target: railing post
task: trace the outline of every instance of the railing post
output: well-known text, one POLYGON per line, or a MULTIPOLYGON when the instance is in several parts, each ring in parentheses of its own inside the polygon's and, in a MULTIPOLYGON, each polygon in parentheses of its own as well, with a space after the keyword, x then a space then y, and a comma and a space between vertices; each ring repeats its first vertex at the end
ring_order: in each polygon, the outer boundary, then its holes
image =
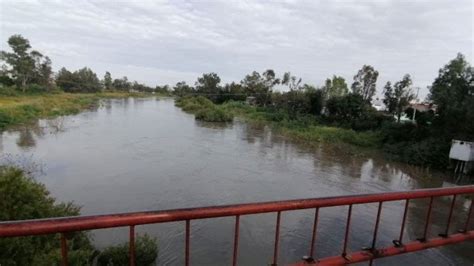
POLYGON ((444 232, 440 234, 438 236, 447 237, 449 233, 449 229, 453 212, 456 200, 457 195, 455 194, 454 194, 451 202, 449 214, 448 213, 448 218, 446 228, 444 232))
POLYGON ((349 234, 351 218, 352 208, 352 204, 349 205, 349 206, 347 218, 346 225, 346 227, 344 241, 342 255, 342 257, 345 257, 347 253, 347 245, 349 234))
POLYGON ((279 241, 280 222, 281 216, 281 211, 278 211, 277 213, 277 217, 275 231, 275 235, 274 250, 274 254, 273 259, 272 266, 276 266, 277 264, 278 259, 279 241))
POLYGON ((135 266, 135 226, 133 225, 132 224, 129 228, 129 265, 131 266, 135 266))
POLYGON ((463 232, 467 232, 468 230, 469 225, 471 216, 472 214, 473 207, 474 201, 474 199, 472 199, 471 202, 470 209, 469 209, 465 225, 463 231, 463 232))
POLYGON ((418 239, 420 242, 424 242, 426 241, 429 229, 430 222, 431 218, 432 208, 434 197, 432 196, 431 195, 430 200, 427 214, 426 219, 424 230, 423 237, 418 239))
POLYGON ((235 217, 235 221, 234 238, 234 247, 233 254, 232 265, 235 266, 237 265, 238 249, 239 235, 239 231, 240 215, 236 215, 235 217))
MULTIPOLYGON (((371 251, 374 252, 375 252, 378 229, 379 226, 381 213, 382 207, 383 202, 379 202, 377 214, 375 226, 374 230, 372 243, 371 247, 371 251)), ((369 265, 372 265, 373 263, 373 259, 371 259, 369 263, 369 265)))
POLYGON ((403 216, 402 221, 400 232, 400 234, 398 240, 393 240, 394 245, 397 247, 399 247, 403 245, 403 237, 406 220, 408 211, 409 203, 410 200, 408 199, 406 199, 405 203, 404 212, 403 216))
POLYGON ((68 266, 68 253, 67 240, 64 234, 65 233, 61 233, 60 235, 61 247, 61 265, 64 266, 68 266))
POLYGON ((190 250, 189 252, 190 240, 190 220, 186 220, 185 227, 185 265, 188 266, 189 266, 190 256, 189 257, 190 250))
POLYGON ((317 228, 319 212, 319 208, 316 208, 315 211, 313 227, 313 230, 311 243, 310 250, 309 254, 310 258, 314 260, 315 257, 314 252, 315 245, 317 234, 317 228))

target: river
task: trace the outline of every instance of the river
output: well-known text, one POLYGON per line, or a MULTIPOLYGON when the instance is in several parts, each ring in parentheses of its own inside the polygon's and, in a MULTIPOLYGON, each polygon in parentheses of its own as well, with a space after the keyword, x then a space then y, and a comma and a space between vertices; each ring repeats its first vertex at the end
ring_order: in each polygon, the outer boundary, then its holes
MULTIPOLYGON (((72 201, 81 206, 83 215, 190 207, 317 197, 447 186, 451 185, 439 177, 427 178, 428 174, 413 167, 384 160, 382 156, 353 156, 341 147, 326 145, 313 148, 293 142, 264 126, 235 121, 229 124, 203 123, 195 120, 193 115, 185 113, 175 107, 172 99, 128 99, 104 100, 98 108, 70 116, 40 120, 30 125, 13 128, 1 133, 0 150, 4 157, 38 165, 43 174, 36 178, 45 184, 55 198, 62 201, 72 201)), ((191 222, 191 261, 193 265, 229 265, 232 255, 233 217, 191 222)), ((241 217, 239 259, 239 265, 267 265, 272 260, 275 214, 266 214, 241 217)), ((281 226, 280 263, 296 262, 308 252, 314 210, 283 212, 281 226)), ((435 249, 378 260, 376 265, 470 265, 474 262, 473 243, 464 243, 454 246, 435 249)), ((158 265, 181 265, 184 260, 184 223, 158 225, 137 226, 137 233, 147 233, 158 238, 159 244, 158 265)), ((316 254, 320 257, 340 254, 342 246, 347 207, 321 209, 316 254)), ((377 204, 354 207, 349 246, 353 251, 370 245, 377 204)), ((384 203, 378 245, 388 245, 398 236, 403 210, 403 202, 384 203)), ((414 200, 409 208, 405 238, 414 239, 421 236, 426 212, 427 200, 414 200)), ((94 243, 99 248, 127 240, 128 228, 93 230, 94 243)), ((435 201, 431 231, 433 236, 440 232, 446 221, 450 198, 440 198, 435 201)), ((457 201, 453 227, 458 229, 463 220, 469 201, 463 198, 457 201)))

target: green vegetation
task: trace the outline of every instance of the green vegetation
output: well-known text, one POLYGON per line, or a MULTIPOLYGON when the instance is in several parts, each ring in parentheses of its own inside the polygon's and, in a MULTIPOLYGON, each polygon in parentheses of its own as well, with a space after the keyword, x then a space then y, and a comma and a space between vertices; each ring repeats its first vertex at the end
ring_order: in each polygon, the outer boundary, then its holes
MULTIPOLYGON (((156 259, 158 255, 158 245, 156 239, 145 234, 137 237, 135 244, 136 250, 136 265, 140 265, 147 266, 154 265, 156 259)), ((98 257, 97 264, 99 266, 128 265, 129 260, 129 242, 128 242, 114 246, 110 247, 103 250, 98 257)))
POLYGON ((8 126, 22 124, 34 119, 73 114, 96 105, 101 98, 138 97, 151 92, 169 96, 169 86, 157 86, 153 88, 137 82, 129 82, 127 77, 113 80, 110 73, 106 72, 104 79, 100 80, 92 70, 86 67, 72 72, 63 67, 55 76, 52 70, 50 59, 32 48, 28 40, 20 35, 13 35, 8 40, 11 51, 0 51, 0 61, 4 62, 0 70, 0 131, 8 126))
MULTIPOLYGON (((71 202, 65 203, 57 203, 43 184, 36 181, 33 176, 35 171, 34 166, 25 171, 15 165, 0 165, 0 221, 35 219, 53 217, 76 216, 80 214, 80 208, 71 202)), ((60 265, 61 258, 60 253, 60 243, 58 235, 39 236, 10 238, 0 238, 0 265, 60 265)), ((68 233, 68 257, 70 265, 91 265, 94 258, 98 256, 100 265, 128 265, 128 244, 122 244, 116 247, 110 247, 101 252, 94 249, 87 233, 83 232, 68 233)), ((155 261, 158 254, 157 240, 145 235, 137 237, 136 242, 137 265, 150 265, 155 261)))
POLYGON ((379 73, 373 66, 365 65, 355 74, 350 93, 344 78, 335 75, 319 88, 303 83, 301 79, 286 71, 280 80, 271 68, 261 74, 255 71, 244 77, 240 84, 234 82, 221 86, 219 76, 214 73, 204 74, 198 78, 195 89, 182 81, 174 87, 175 95, 181 97, 176 104, 185 110, 196 114, 196 118, 208 121, 222 121, 224 116, 238 115, 248 120, 270 123, 276 128, 295 139, 315 143, 321 142, 346 143, 359 147, 377 148, 383 150, 388 157, 411 164, 442 169, 449 168, 448 152, 452 139, 474 141, 474 71, 462 54, 459 55, 440 70, 438 76, 430 87, 430 94, 427 100, 431 110, 422 111, 409 108, 410 103, 415 97, 412 86, 412 80, 409 74, 404 75, 401 80, 393 83, 387 82, 383 91, 386 111, 378 111, 370 104, 377 90, 376 85, 379 73), (278 84, 289 87, 285 92, 274 92, 273 87, 278 84), (412 121, 403 123, 401 119, 402 113, 417 118, 412 121), (188 98, 196 95, 201 95, 198 99, 188 98), (210 101, 203 101, 204 96, 210 101))
MULTIPOLYGON (((48 191, 45 186, 35 181, 32 176, 25 171, 15 167, 2 165, 0 168, 0 221, 19 220, 51 217, 72 216, 79 215, 79 207, 70 202, 68 203, 56 203, 54 198, 50 196, 48 191)), ((25 237, 17 238, 4 238, 0 239, 0 265, 55 265, 59 264, 60 242, 57 235, 48 235, 46 236, 25 237)), ((70 236, 70 255, 71 263, 78 263, 74 265, 87 265, 94 251, 90 241, 86 233, 75 233, 70 236)))
POLYGON ((137 93, 115 92, 103 92, 105 93, 85 94, 57 93, 27 94, 22 94, 15 96, 0 97, 0 130, 12 125, 16 125, 26 123, 34 119, 52 117, 56 116, 74 114, 91 107, 97 105, 99 100, 103 98, 119 98, 133 96, 146 96, 143 94, 137 93))
POLYGON ((216 105, 206 98, 201 96, 197 97, 185 97, 181 98, 176 101, 176 106, 180 107, 184 111, 194 113, 196 119, 208 122, 229 122, 233 120, 233 116, 232 113, 228 112, 221 106, 216 105))

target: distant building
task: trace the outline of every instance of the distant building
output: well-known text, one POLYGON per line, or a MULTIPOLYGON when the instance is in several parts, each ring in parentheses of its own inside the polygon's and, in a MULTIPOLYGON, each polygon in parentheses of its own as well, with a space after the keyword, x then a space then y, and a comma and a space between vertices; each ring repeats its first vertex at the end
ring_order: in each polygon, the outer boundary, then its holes
POLYGON ((423 112, 431 111, 436 112, 437 108, 437 105, 434 104, 429 102, 418 102, 412 101, 411 103, 410 101, 409 107, 410 107, 418 111, 423 112))

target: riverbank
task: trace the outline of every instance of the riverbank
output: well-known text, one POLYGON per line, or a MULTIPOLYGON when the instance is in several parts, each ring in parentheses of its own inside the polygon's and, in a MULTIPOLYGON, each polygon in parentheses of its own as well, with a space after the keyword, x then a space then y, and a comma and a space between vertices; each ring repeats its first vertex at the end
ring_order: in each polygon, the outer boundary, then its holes
POLYGON ((358 152, 361 152, 360 148, 372 149, 380 146, 381 142, 380 132, 372 131, 357 132, 353 130, 323 125, 318 123, 314 117, 306 117, 302 116, 297 119, 289 119, 285 113, 248 105, 242 102, 228 102, 221 105, 216 105, 204 97, 185 97, 177 100, 176 105, 185 111, 195 114, 196 119, 211 122, 222 122, 231 120, 235 116, 248 122, 255 123, 264 123, 269 125, 294 141, 304 142, 310 145, 317 145, 320 143, 343 144, 349 144, 358 148, 358 152), (223 115, 217 116, 217 119, 207 119, 214 116, 205 114, 217 112, 223 113, 223 115), (221 119, 224 115, 226 119, 221 119))
POLYGON ((0 99, 0 131, 10 126, 22 124, 35 119, 44 118, 48 118, 57 116, 74 114, 97 105, 100 99, 111 98, 142 97, 148 96, 151 94, 139 93, 115 92, 92 93, 94 94, 79 93, 75 94, 71 93, 32 94, 26 94, 14 96, 2 96, 0 99))

